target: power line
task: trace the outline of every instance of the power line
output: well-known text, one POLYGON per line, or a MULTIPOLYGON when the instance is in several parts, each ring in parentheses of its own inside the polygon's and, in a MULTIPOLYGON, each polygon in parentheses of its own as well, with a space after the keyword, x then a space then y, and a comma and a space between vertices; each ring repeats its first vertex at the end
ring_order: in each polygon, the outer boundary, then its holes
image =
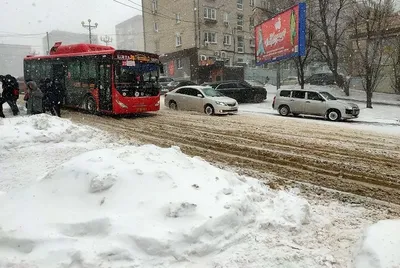
MULTIPOLYGON (((148 12, 142 9, 137 8, 130 5, 124 3, 117 0, 112 0, 117 3, 131 8, 142 12, 148 14, 152 15, 159 16, 162 18, 173 20, 175 21, 177 19, 173 17, 171 17, 162 13, 158 12, 154 14, 152 12, 148 12)), ((195 21, 182 20, 182 19, 179 21, 184 22, 191 23, 195 23, 195 21)))

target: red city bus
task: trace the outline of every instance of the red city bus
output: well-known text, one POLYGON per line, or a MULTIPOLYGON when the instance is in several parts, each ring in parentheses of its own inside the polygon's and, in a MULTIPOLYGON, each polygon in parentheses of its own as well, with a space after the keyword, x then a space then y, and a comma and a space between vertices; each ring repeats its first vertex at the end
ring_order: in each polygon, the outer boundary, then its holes
POLYGON ((27 56, 24 60, 24 73, 25 81, 34 81, 39 85, 47 78, 59 80, 64 88, 64 98, 63 103, 65 107, 82 108, 92 113, 119 114, 131 114, 155 111, 160 110, 160 87, 158 81, 162 67, 157 54, 136 51, 122 50, 116 50, 109 46, 86 44, 63 45, 59 41, 52 48, 48 56, 27 56))

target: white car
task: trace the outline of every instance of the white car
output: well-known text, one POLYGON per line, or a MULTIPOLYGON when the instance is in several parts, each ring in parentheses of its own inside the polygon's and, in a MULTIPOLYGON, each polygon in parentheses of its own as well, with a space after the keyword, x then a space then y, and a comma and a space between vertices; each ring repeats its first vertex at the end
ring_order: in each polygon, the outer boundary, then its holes
POLYGON ((308 90, 279 90, 274 98, 272 106, 278 111, 280 115, 285 116, 292 114, 296 116, 300 114, 308 115, 323 116, 331 121, 336 121, 356 118, 359 116, 360 110, 356 104, 338 100, 328 92, 308 90))
POLYGON ((185 86, 176 89, 166 94, 164 102, 166 107, 175 110, 182 110, 203 112, 208 115, 219 114, 233 114, 238 112, 238 104, 236 100, 223 95, 219 92, 208 86, 185 86))

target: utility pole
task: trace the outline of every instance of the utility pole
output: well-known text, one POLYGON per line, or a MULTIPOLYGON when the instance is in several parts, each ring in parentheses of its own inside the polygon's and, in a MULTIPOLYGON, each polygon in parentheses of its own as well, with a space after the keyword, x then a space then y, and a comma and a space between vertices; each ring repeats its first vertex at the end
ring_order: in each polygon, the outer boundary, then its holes
POLYGON ((99 39, 106 44, 107 47, 109 42, 110 44, 113 40, 112 38, 107 35, 103 36, 99 39))
POLYGON ((49 38, 49 34, 50 33, 46 32, 47 44, 47 55, 51 54, 50 53, 50 49, 49 38))
POLYGON ((86 23, 83 21, 81 22, 82 26, 83 27, 87 29, 88 29, 89 33, 89 41, 91 45, 92 43, 92 29, 96 29, 98 27, 98 23, 97 22, 93 25, 91 25, 91 19, 88 19, 88 24, 84 24, 86 23))

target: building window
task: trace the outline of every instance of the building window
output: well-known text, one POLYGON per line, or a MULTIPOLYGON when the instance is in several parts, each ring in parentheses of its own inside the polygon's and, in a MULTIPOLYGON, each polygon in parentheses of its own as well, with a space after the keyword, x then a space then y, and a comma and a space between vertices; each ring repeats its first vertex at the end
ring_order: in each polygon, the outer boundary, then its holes
POLYGON ((158 6, 158 0, 152 0, 152 12, 155 13, 157 12, 158 6))
POLYGON ((243 63, 244 61, 244 59, 242 58, 238 58, 237 61, 239 63, 243 63))
POLYGON ((181 21, 180 13, 178 13, 174 16, 176 16, 176 22, 178 25, 181 21))
POLYGON ((182 63, 180 58, 176 60, 177 69, 182 69, 183 68, 182 63))
POLYGON ((243 14, 237 14, 237 29, 239 30, 243 30, 243 14))
POLYGON ((207 43, 217 43, 216 33, 206 32, 204 34, 204 41, 207 43))
POLYGON ((254 48, 255 46, 255 40, 256 39, 252 38, 250 40, 250 47, 254 48))
POLYGON ((231 35, 224 35, 224 43, 222 44, 227 45, 231 45, 231 35))
POLYGON ((244 53, 244 37, 242 36, 238 36, 237 39, 238 42, 236 43, 238 43, 237 48, 237 52, 240 53, 244 53))
POLYGON ((250 30, 254 25, 254 17, 250 17, 249 23, 250 25, 250 30))
POLYGON ((264 0, 262 1, 261 2, 261 7, 265 9, 269 10, 270 6, 270 3, 264 0))
POLYGON ((158 41, 155 41, 155 51, 156 53, 160 52, 160 41, 156 40, 158 41))
POLYGON ((224 17, 223 18, 224 22, 227 22, 225 23, 229 22, 229 13, 228 12, 224 12, 224 17))
POLYGON ((181 35, 178 33, 176 35, 176 47, 178 47, 182 45, 181 35))
POLYGON ((158 32, 159 28, 158 27, 158 23, 156 22, 154 22, 154 31, 157 32, 158 32))
POLYGON ((204 10, 204 17, 205 19, 216 20, 216 9, 212 8, 205 7, 204 10))
POLYGON ((237 8, 241 10, 243 10, 243 0, 237 0, 237 8))
POLYGON ((257 1, 254 0, 250 0, 250 6, 253 7, 255 6, 255 2, 257 1))

